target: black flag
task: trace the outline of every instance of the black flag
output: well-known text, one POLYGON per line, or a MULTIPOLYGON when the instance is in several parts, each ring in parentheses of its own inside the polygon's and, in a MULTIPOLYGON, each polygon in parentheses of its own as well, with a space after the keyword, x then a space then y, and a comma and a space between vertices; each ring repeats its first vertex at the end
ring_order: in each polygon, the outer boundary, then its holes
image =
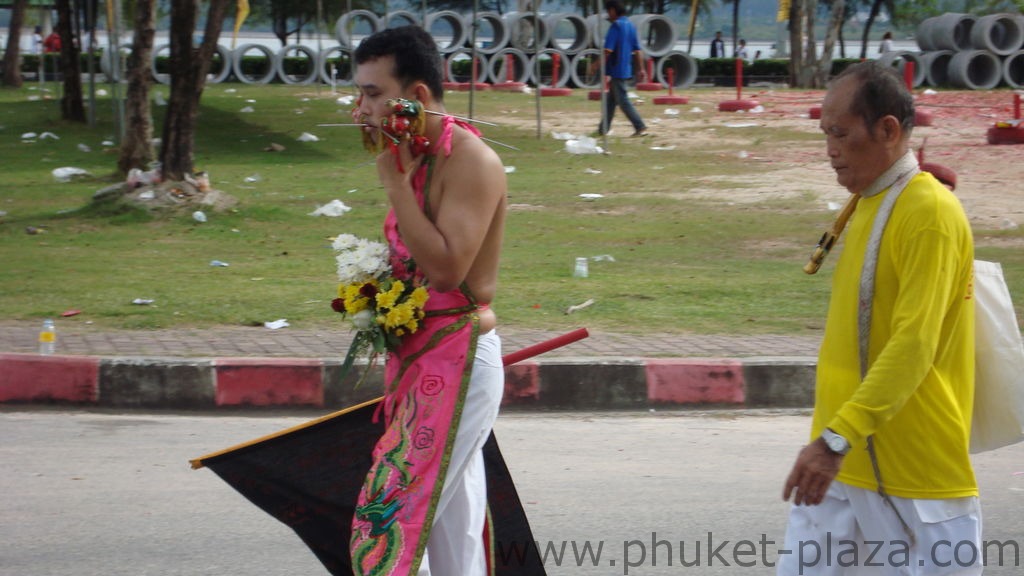
MULTIPOLYGON (((272 516, 292 528, 333 576, 353 576, 349 546, 354 507, 371 463, 371 451, 383 432, 383 424, 372 422, 378 399, 309 422, 193 461, 193 468, 208 467, 245 497, 272 516)), ((546 574, 515 487, 492 432, 483 449, 486 469, 489 514, 488 531, 489 562, 494 576, 542 576, 546 574)))

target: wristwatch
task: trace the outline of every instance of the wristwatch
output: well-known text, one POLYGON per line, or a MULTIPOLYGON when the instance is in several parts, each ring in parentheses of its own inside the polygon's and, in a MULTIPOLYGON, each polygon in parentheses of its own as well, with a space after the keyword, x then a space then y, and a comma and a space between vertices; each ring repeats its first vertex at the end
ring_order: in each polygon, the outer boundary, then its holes
POLYGON ((844 455, 848 453, 851 448, 850 443, 842 436, 827 428, 826 428, 821 432, 821 437, 824 441, 827 447, 833 452, 840 455, 844 455))

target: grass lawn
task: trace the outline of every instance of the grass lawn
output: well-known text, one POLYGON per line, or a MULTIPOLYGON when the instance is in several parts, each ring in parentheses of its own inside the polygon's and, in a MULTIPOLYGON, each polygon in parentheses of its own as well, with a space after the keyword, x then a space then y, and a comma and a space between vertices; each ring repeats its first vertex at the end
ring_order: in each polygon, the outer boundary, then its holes
MULTIPOLYGON (((317 123, 349 121, 347 110, 327 88, 222 84, 207 87, 198 124, 195 167, 210 173, 213 186, 239 199, 238 207, 198 223, 188 211, 152 215, 140 210, 106 209, 91 202, 93 192, 121 180, 114 173, 118 151, 105 149, 101 142, 114 139, 110 99, 98 98, 96 127, 61 122, 58 100, 32 100, 39 85, 0 92, 0 212, 0 319, 35 320, 77 308, 80 320, 122 329, 257 324, 283 317, 296 327, 328 326, 339 321, 328 305, 335 293, 334 264, 328 238, 344 232, 378 239, 387 205, 370 159, 353 128, 316 128, 317 123), (310 211, 337 198, 353 208, 339 218, 309 216, 310 211), (65 183, 57 182, 50 171, 67 166, 86 169, 92 176, 65 183), (61 137, 23 142, 22 133, 46 131, 61 137), (297 142, 302 131, 317 134, 320 142, 297 142), (263 151, 272 141, 287 147, 282 153, 263 151), (132 305, 134 298, 154 299, 152 306, 132 305), (210 266, 212 259, 229 263, 228 267, 210 266), (44 233, 25 233, 31 225, 44 233)), ((522 94, 483 93, 474 97, 474 115, 504 125, 485 129, 485 135, 520 149, 496 148, 512 171, 508 176, 510 202, 497 311, 503 323, 525 328, 565 329, 580 326, 623 332, 769 333, 804 334, 821 331, 832 269, 829 263, 814 277, 800 271, 816 240, 834 216, 818 202, 776 200, 745 204, 700 199, 690 191, 708 174, 742 175, 749 165, 715 147, 654 151, 639 141, 619 140, 610 156, 575 156, 564 152, 564 143, 524 126, 534 113, 533 98, 522 94), (572 278, 575 257, 612 256, 591 261, 589 278, 572 278), (567 317, 564 308, 594 298, 595 305, 567 317), (582 191, 604 195, 594 202, 579 198, 582 191)), ((995 244, 978 250, 979 257, 1002 261, 1017 304, 1024 303, 1024 254, 995 244)), ((764 128, 756 138, 777 147, 808 140, 808 135, 795 130, 764 128)), ((544 115, 570 114, 589 104, 580 97, 544 100, 544 115)), ((467 93, 446 95, 449 111, 465 115, 469 106, 467 93)), ((985 235, 1020 237, 1021 231, 1000 231, 985 235)), ((157 137, 165 109, 156 107, 157 137)))

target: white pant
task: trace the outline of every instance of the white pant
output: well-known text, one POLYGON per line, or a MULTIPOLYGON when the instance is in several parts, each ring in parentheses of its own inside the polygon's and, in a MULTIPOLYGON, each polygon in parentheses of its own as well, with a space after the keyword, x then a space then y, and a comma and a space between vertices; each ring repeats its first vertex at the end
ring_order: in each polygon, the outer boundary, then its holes
POLYGON ((482 448, 489 436, 498 413, 504 389, 504 370, 502 362, 500 337, 492 330, 478 337, 476 355, 461 417, 427 547, 417 576, 482 576, 486 574, 486 561, 483 537, 483 528, 486 515, 486 481, 482 448))
POLYGON ((982 574, 982 528, 980 504, 977 497, 936 500, 891 497, 892 502, 915 536, 913 544, 891 507, 875 492, 834 481, 830 487, 823 502, 816 506, 792 506, 783 549, 778 552, 777 576, 840 576, 868 574, 875 576, 970 576, 982 574))

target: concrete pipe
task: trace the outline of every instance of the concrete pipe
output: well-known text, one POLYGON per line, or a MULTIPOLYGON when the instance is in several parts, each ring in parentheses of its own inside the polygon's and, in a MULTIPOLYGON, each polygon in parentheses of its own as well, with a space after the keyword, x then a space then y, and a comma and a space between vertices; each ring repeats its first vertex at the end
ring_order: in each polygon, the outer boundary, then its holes
POLYGON ((908 61, 914 63, 914 75, 912 81, 914 87, 920 86, 924 81, 926 72, 925 67, 920 57, 920 53, 907 51, 890 51, 880 56, 878 60, 880 64, 897 68, 902 75, 905 67, 908 61))
POLYGON ((233 53, 233 70, 235 77, 245 84, 267 84, 276 76, 275 63, 275 56, 271 49, 265 46, 257 44, 246 44, 237 48, 233 53), (264 55, 266 62, 266 69, 262 75, 250 77, 243 70, 243 65, 244 59, 247 53, 254 50, 259 52, 264 55))
POLYGON ((938 49, 932 44, 931 35, 931 28, 937 17, 930 17, 919 23, 915 30, 915 40, 922 52, 936 51, 938 49))
POLYGON ((304 85, 309 84, 318 78, 318 57, 316 52, 312 48, 301 45, 288 45, 279 50, 276 56, 274 64, 277 77, 286 84, 293 85, 304 85), (292 76, 288 73, 286 62, 291 53, 295 53, 296 56, 300 55, 304 55, 307 61, 305 74, 292 76))
POLYGON ((357 35, 361 38, 377 32, 382 29, 381 19, 373 12, 366 10, 353 10, 344 14, 337 20, 335 28, 335 36, 341 46, 347 48, 354 48, 358 43, 354 41, 357 35))
POLYGON ((920 59, 925 70, 925 81, 929 86, 938 87, 949 85, 949 77, 948 72, 949 64, 954 52, 947 50, 923 52, 920 59))
MULTIPOLYGON (((449 82, 467 83, 473 81, 472 67, 468 73, 462 74, 455 74, 453 65, 457 62, 469 61, 472 57, 472 51, 466 48, 460 48, 447 54, 445 58, 446 76, 449 82)), ((482 83, 488 81, 488 70, 489 60, 488 56, 478 53, 476 56, 476 83, 482 83)))
POLYGON ((496 85, 506 83, 526 83, 531 79, 530 66, 530 58, 521 50, 513 48, 506 48, 490 56, 489 61, 487 78, 491 83, 496 85))
POLYGON ((572 61, 570 57, 561 51, 549 48, 536 53, 531 57, 530 66, 531 78, 535 86, 540 87, 552 87, 556 88, 565 87, 568 83, 571 77, 571 73, 572 61), (546 73, 542 70, 538 70, 538 60, 542 65, 549 61, 551 69, 546 73), (559 60, 557 77, 552 77, 555 57, 559 60), (546 77, 549 81, 545 82, 546 77))
POLYGON ((974 16, 956 13, 948 13, 935 18, 929 29, 930 44, 934 50, 945 50, 962 51, 971 49, 971 30, 976 20, 974 16))
POLYGON ((217 44, 215 55, 211 62, 211 66, 207 76, 207 83, 217 84, 225 81, 231 76, 233 69, 233 52, 230 48, 217 44), (218 63, 219 58, 219 68, 214 68, 218 63))
POLYGON ((673 49, 678 38, 678 29, 674 22, 666 16, 657 14, 646 14, 629 17, 636 28, 640 42, 641 48, 647 56, 660 57, 668 53, 673 49))
POLYGON ((1002 64, 1002 77, 1004 82, 1010 87, 1014 89, 1024 88, 1024 50, 1021 50, 1005 57, 1002 64))
POLYGON ((483 54, 492 55, 508 48, 509 38, 509 31, 502 16, 494 12, 482 12, 477 15, 475 23, 477 32, 476 37, 477 51, 483 54))
POLYGON ((323 83, 344 86, 350 86, 353 82, 354 63, 352 59, 351 51, 340 46, 336 46, 320 52, 318 56, 318 70, 323 83))
POLYGON ((439 51, 443 54, 451 54, 463 48, 468 38, 468 28, 461 15, 452 11, 438 11, 427 15, 423 26, 436 41, 439 51))
POLYGON ((579 15, 567 13, 549 14, 543 18, 549 31, 549 47, 560 51, 566 54, 575 54, 590 46, 590 32, 584 19, 579 15))
POLYGON ((409 25, 421 25, 420 18, 417 14, 410 11, 404 10, 397 10, 387 13, 381 20, 382 28, 386 29, 399 27, 409 25))
MULTIPOLYGON (((166 73, 162 73, 158 72, 158 62, 161 53, 165 51, 170 52, 170 44, 162 44, 154 47, 151 53, 151 68, 154 80, 161 84, 170 85, 170 75, 166 73)), ((167 63, 169 66, 170 60, 168 59, 167 63)))
POLYGON ((571 76, 573 84, 576 88, 593 89, 598 89, 602 87, 602 83, 599 70, 591 74, 590 72, 592 63, 597 62, 603 51, 596 48, 590 48, 581 51, 574 56, 571 63, 571 76))
POLYGON ((114 72, 112 58, 113 52, 108 49, 104 49, 101 54, 99 59, 100 69, 108 82, 119 82, 123 81, 127 67, 127 58, 130 54, 132 49, 130 45, 120 46, 119 58, 116 73, 114 72))
POLYGON ((949 70, 950 84, 955 87, 973 89, 991 89, 996 87, 1002 79, 1002 64, 997 56, 989 52, 980 50, 957 52, 950 61, 949 70))
POLYGON ((691 86, 695 81, 698 75, 698 61, 686 53, 679 51, 673 51, 658 60, 656 67, 656 72, 658 81, 667 86, 669 82, 667 73, 669 69, 673 70, 673 88, 683 88, 691 86))
POLYGON ((510 12, 504 16, 505 25, 509 34, 509 45, 529 53, 535 52, 540 47, 548 46, 550 39, 550 34, 548 28, 543 19, 535 19, 532 12, 510 12))
POLYGON ((1008 14, 993 14, 978 18, 971 30, 971 44, 975 49, 986 50, 1000 56, 1004 56, 1019 51, 1024 43, 1024 31, 1016 15, 1008 14))
POLYGON ((604 43, 604 39, 610 27, 610 22, 607 21, 607 17, 603 14, 595 14, 586 17, 585 21, 588 29, 591 41, 590 46, 597 48, 602 48, 604 43))

